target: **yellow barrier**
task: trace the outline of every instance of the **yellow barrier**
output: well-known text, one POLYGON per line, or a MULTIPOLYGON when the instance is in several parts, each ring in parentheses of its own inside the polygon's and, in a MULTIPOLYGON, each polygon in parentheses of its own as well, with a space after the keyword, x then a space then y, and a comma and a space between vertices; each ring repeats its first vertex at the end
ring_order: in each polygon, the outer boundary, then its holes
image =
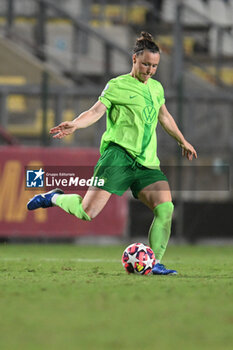
MULTIPOLYGON (((14 124, 8 125, 7 129, 12 135, 20 137, 38 137, 41 135, 43 126, 43 112, 40 108, 36 112, 36 116, 34 122, 31 124, 21 125, 23 124, 14 124)), ((52 109, 48 109, 47 116, 47 123, 46 128, 48 133, 51 128, 55 125, 55 115, 53 110, 52 109)), ((69 120, 73 120, 74 116, 74 111, 70 109, 68 109, 63 112, 62 116, 62 120, 64 121, 69 120)), ((73 140, 74 135, 71 135, 64 138, 64 142, 69 143, 73 140)))
MULTIPOLYGON (((7 110, 11 112, 16 113, 18 112, 21 113, 25 112, 27 108, 26 105, 26 101, 23 95, 20 95, 16 94, 18 95, 12 95, 8 96, 7 101, 7 110)), ((14 85, 21 86, 26 84, 26 78, 23 76, 0 76, 0 85, 14 85)))

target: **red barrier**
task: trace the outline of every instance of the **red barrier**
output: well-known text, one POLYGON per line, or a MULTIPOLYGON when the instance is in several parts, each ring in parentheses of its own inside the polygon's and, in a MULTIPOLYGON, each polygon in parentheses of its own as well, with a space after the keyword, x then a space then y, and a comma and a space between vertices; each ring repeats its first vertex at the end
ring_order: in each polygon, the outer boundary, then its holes
MULTIPOLYGON (((58 208, 40 209, 30 212, 26 208, 26 204, 31 197, 37 193, 44 192, 40 188, 34 189, 27 189, 26 184, 25 173, 27 167, 34 168, 49 166, 50 167, 66 167, 88 166, 90 170, 90 165, 94 166, 99 156, 98 149, 31 148, 21 147, 0 147, 0 186, 1 190, 0 199, 0 236, 9 237, 58 237, 63 238, 90 235, 122 236, 126 230, 128 213, 128 205, 126 196, 121 197, 113 195, 101 213, 92 222, 87 222, 80 220, 58 208)), ((77 192, 83 196, 86 192, 83 190, 77 192)))

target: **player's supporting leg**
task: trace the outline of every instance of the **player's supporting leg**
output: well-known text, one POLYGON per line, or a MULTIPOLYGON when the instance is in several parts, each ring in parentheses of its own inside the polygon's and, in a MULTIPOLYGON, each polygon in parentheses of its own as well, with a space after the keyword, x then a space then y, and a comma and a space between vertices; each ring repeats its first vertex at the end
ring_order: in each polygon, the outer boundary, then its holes
POLYGON ((167 245, 170 237, 172 217, 174 206, 172 202, 164 202, 157 205, 153 210, 155 217, 151 225, 149 232, 149 242, 152 249, 155 252, 157 261, 158 259, 160 262, 166 250, 167 245))
POLYGON ((171 195, 168 183, 165 181, 159 181, 155 183, 148 186, 141 191, 140 192, 138 198, 145 204, 154 212, 155 217, 150 228, 149 233, 149 243, 155 254, 156 260, 156 264, 153 270, 153 274, 160 274, 164 275, 171 274, 176 274, 177 272, 173 270, 166 269, 164 265, 160 264, 160 262, 165 252, 170 236, 171 229, 172 215, 174 207, 171 201, 171 195))
POLYGON ((53 206, 57 206, 59 207, 68 213, 74 215, 80 219, 89 221, 99 214, 100 212, 106 204, 111 195, 112 194, 102 189, 96 188, 89 188, 84 198, 76 194, 63 194, 63 191, 59 189, 56 189, 44 194, 37 195, 30 200, 27 205, 28 210, 34 210, 38 208, 47 208, 53 206))

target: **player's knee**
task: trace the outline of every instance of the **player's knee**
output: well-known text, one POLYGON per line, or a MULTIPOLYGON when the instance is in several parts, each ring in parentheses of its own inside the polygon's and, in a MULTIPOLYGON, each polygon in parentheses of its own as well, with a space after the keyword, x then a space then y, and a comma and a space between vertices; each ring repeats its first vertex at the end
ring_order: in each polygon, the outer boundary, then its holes
POLYGON ((91 220, 95 218, 99 213, 98 209, 93 207, 92 205, 85 205, 84 203, 83 208, 84 212, 86 213, 91 220))

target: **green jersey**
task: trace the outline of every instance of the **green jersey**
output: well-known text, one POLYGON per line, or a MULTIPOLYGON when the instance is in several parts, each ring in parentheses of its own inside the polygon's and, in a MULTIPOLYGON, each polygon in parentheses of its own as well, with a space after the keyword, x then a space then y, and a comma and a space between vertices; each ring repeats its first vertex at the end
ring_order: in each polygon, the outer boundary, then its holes
POLYGON ((142 83, 129 74, 126 74, 110 80, 103 91, 99 99, 107 108, 107 127, 105 132, 102 137, 100 148, 101 155, 108 146, 111 141, 125 148, 127 152, 141 164, 146 167, 151 168, 159 166, 159 160, 157 156, 157 139, 155 131, 158 120, 159 108, 165 103, 163 86, 157 81, 149 78, 146 85, 142 83))

